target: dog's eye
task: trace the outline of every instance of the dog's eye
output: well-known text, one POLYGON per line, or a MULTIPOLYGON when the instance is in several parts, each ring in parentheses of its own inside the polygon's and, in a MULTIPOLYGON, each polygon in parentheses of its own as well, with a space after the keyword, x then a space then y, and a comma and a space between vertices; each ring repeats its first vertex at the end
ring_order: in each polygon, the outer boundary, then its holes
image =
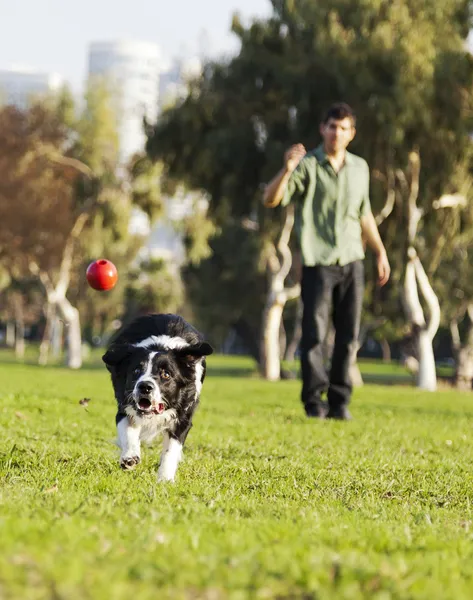
POLYGON ((137 376, 141 374, 141 369, 142 368, 138 367, 134 369, 133 373, 136 377, 137 376))
POLYGON ((170 374, 169 372, 165 370, 161 370, 160 374, 161 378, 165 380, 169 380, 170 378, 170 374))

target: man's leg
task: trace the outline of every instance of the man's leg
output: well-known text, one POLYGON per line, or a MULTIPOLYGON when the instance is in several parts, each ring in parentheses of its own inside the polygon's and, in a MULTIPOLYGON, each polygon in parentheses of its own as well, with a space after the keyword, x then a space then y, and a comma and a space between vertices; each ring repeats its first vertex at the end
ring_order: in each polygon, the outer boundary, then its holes
POLYGON ((301 397, 307 416, 324 416, 325 411, 321 399, 321 394, 328 388, 328 376, 324 364, 323 345, 327 332, 334 279, 332 267, 317 266, 313 267, 303 267, 301 287, 301 295, 303 306, 301 352, 302 390, 301 397))
POLYGON ((359 334, 364 288, 364 266, 362 261, 356 261, 343 267, 340 283, 334 288, 333 299, 334 310, 332 315, 335 328, 335 340, 330 375, 330 382, 328 394, 329 412, 327 416, 335 418, 349 418, 349 414, 346 408, 350 400, 352 389, 352 385, 349 372, 352 354, 356 351, 359 334))

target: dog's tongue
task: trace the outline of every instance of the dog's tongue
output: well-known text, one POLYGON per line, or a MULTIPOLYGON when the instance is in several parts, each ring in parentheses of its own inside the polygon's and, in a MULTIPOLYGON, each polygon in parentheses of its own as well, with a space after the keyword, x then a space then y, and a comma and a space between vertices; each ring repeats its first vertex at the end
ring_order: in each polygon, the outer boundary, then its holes
POLYGON ((165 407, 164 403, 158 403, 158 405, 154 408, 154 412, 157 414, 160 414, 164 412, 165 408, 165 407))

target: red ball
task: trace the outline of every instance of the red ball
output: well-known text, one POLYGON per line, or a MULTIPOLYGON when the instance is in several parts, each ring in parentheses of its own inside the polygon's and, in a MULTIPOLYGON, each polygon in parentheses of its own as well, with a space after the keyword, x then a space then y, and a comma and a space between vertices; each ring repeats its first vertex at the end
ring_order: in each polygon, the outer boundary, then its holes
POLYGON ((98 259, 89 265, 86 272, 86 277, 89 284, 94 290, 106 291, 112 289, 116 284, 118 280, 118 273, 116 267, 111 261, 104 259, 98 259))

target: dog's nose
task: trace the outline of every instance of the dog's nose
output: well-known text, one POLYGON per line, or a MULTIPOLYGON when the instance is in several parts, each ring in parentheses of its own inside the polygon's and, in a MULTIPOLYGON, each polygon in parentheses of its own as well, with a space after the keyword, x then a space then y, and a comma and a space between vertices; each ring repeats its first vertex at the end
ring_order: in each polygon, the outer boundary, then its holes
POLYGON ((143 381, 138 384, 137 388, 139 393, 144 394, 150 394, 153 390, 154 386, 152 382, 147 381, 143 381))

